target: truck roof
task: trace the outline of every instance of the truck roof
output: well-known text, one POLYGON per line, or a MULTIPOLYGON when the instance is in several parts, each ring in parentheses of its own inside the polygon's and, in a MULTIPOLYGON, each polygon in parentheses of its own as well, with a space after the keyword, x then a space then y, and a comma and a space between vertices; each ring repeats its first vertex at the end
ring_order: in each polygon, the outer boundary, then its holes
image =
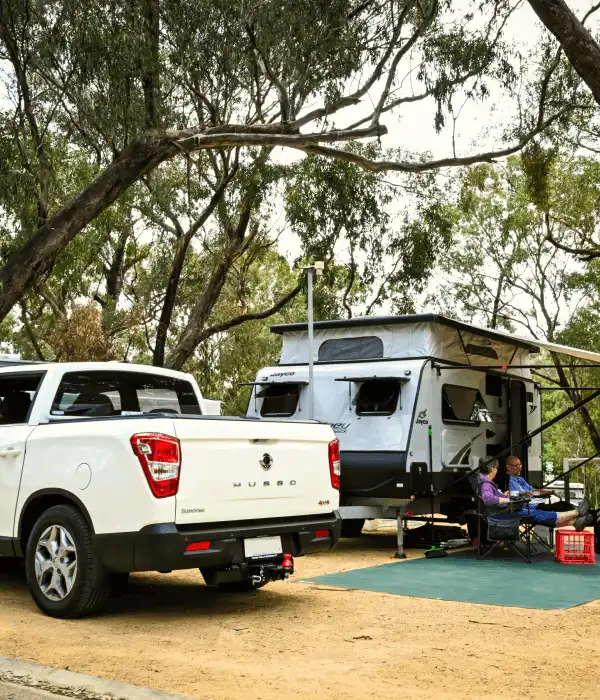
POLYGON ((57 362, 49 363, 20 360, 7 360, 5 361, 0 361, 0 372, 23 372, 24 370, 47 371, 51 369, 59 368, 65 372, 80 372, 88 370, 92 370, 96 371, 107 370, 127 372, 145 373, 173 377, 179 377, 186 376, 186 373, 174 370, 152 366, 153 365, 131 364, 117 361, 99 362, 69 362, 63 363, 57 362))

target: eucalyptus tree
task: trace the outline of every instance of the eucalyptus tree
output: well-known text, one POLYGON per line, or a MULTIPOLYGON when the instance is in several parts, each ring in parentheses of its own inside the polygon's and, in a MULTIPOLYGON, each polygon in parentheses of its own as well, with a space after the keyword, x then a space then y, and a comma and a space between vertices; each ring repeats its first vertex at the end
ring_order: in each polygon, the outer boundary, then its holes
MULTIPOLYGON (((530 100, 495 149, 431 158, 416 144, 413 152, 367 155, 347 143, 381 138, 394 129, 398 115, 410 103, 430 101, 435 106, 433 128, 442 130, 456 93, 475 100, 486 96, 492 83, 513 98, 518 80, 518 58, 502 37, 513 8, 507 3, 463 3, 460 9, 449 0, 195 0, 63 0, 5 0, 0 5, 0 56, 4 70, 3 100, 0 117, 1 180, 9 186, 0 204, 5 225, 0 273, 0 318, 5 318, 29 288, 43 280, 75 238, 95 236, 97 219, 132 187, 136 199, 146 187, 155 193, 169 161, 177 162, 208 185, 202 204, 184 214, 176 248, 181 251, 206 211, 224 234, 225 254, 216 261, 207 286, 213 290, 190 311, 189 322, 165 362, 180 367, 199 342, 225 276, 220 272, 243 254, 252 214, 264 194, 265 171, 276 147, 291 149, 298 154, 352 163, 369 172, 419 173, 499 158, 518 151, 535 136, 565 117, 572 108, 571 93, 549 102, 547 98, 554 70, 549 70, 530 90, 530 100), (71 180, 63 175, 70 170, 81 176, 71 180)), ((111 243, 115 256, 106 266, 113 280, 121 280, 132 232, 111 243)), ((171 301, 158 325, 163 338, 171 301)), ((164 360, 161 339, 155 361, 164 360)), ((109 311, 113 302, 99 294, 109 311)), ((169 264, 177 274, 178 259, 169 264)))

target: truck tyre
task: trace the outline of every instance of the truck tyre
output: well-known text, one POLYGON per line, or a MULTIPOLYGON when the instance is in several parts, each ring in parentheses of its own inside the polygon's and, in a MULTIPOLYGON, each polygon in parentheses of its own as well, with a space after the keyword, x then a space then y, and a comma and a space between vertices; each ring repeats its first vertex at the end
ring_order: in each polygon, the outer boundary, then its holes
POLYGON ((365 519, 349 519, 345 520, 342 520, 341 536, 345 538, 356 538, 360 537, 365 523, 365 519))
POLYGON ((69 505, 56 505, 43 512, 35 524, 28 539, 26 551, 26 576, 33 599, 42 612, 52 617, 65 618, 75 618, 89 615, 100 609, 105 602, 110 591, 109 579, 94 551, 90 528, 79 510, 69 505))
POLYGON ((216 569, 203 569, 200 570, 207 586, 217 589, 224 592, 249 592, 260 589, 267 585, 268 581, 257 583, 250 577, 246 577, 239 581, 216 583, 217 571, 216 569))

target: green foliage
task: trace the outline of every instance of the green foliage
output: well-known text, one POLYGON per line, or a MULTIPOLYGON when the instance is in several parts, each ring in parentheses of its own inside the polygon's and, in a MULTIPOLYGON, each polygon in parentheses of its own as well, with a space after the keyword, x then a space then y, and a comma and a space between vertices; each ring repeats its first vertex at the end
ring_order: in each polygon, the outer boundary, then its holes
MULTIPOLYGON (((508 3, 388 0, 66 0, 55 2, 5 0, 0 4, 4 99, 0 107, 0 251, 4 259, 33 237, 45 220, 68 204, 133 141, 152 129, 215 129, 280 124, 322 105, 327 108, 301 128, 308 132, 346 124, 347 113, 331 111, 383 61, 369 88, 347 103, 360 111, 381 96, 381 116, 392 132, 401 112, 385 112, 389 104, 431 100, 436 130, 442 129, 456 96, 469 100, 485 98, 493 85, 509 92, 517 87, 518 58, 501 33, 514 8, 508 3), (400 62, 397 74, 386 73, 395 55, 400 62)), ((289 264, 321 257, 328 263, 315 300, 317 318, 390 310, 409 313, 426 286, 432 269, 448 250, 456 231, 473 246, 449 254, 446 264, 484 265, 479 228, 483 219, 493 217, 496 240, 508 250, 514 267, 523 263, 523 240, 533 217, 519 202, 534 192, 540 206, 554 196, 545 183, 553 177, 554 160, 532 147, 523 170, 513 173, 520 183, 508 213, 502 209, 507 187, 488 165, 466 175, 460 201, 451 203, 434 175, 384 178, 345 162, 312 155, 283 163, 277 150, 248 147, 187 154, 164 163, 127 190, 77 237, 3 325, 0 339, 31 357, 64 357, 65 338, 78 338, 74 325, 84 309, 97 337, 98 354, 153 362, 158 325, 166 310, 167 290, 173 291, 173 312, 167 319, 167 355, 193 330, 205 331, 245 313, 267 310, 297 284, 299 272, 289 264), (285 261, 278 251, 291 249, 294 260, 285 261)), ((231 410, 242 410, 234 383, 275 358, 277 341, 266 332, 270 322, 303 317, 305 300, 301 294, 277 316, 210 336, 187 362, 202 373, 201 383, 223 398, 231 410)), ((418 160, 423 147, 417 142, 410 153, 388 153, 378 143, 342 145, 358 157, 418 160)), ((563 70, 560 86, 548 86, 555 101, 574 87, 563 70)), ((537 105, 529 105, 514 134, 537 116, 537 105)), ((591 231, 595 215, 580 219, 577 224, 591 231)), ((465 288, 462 301, 474 298, 465 288)))
POLYGON ((551 194, 550 191, 550 179, 553 165, 555 162, 558 154, 556 148, 545 149, 540 145, 538 141, 533 141, 523 149, 521 156, 521 163, 525 177, 525 186, 531 202, 537 206, 540 210, 546 210, 549 206, 551 194))

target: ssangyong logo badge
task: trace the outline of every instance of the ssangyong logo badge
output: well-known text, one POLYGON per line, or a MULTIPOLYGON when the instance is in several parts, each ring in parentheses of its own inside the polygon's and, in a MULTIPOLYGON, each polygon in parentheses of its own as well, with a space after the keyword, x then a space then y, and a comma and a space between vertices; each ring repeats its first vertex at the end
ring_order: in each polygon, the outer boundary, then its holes
POLYGON ((265 453, 262 458, 259 462, 263 470, 267 471, 270 470, 273 464, 273 459, 270 454, 266 453, 265 453))

